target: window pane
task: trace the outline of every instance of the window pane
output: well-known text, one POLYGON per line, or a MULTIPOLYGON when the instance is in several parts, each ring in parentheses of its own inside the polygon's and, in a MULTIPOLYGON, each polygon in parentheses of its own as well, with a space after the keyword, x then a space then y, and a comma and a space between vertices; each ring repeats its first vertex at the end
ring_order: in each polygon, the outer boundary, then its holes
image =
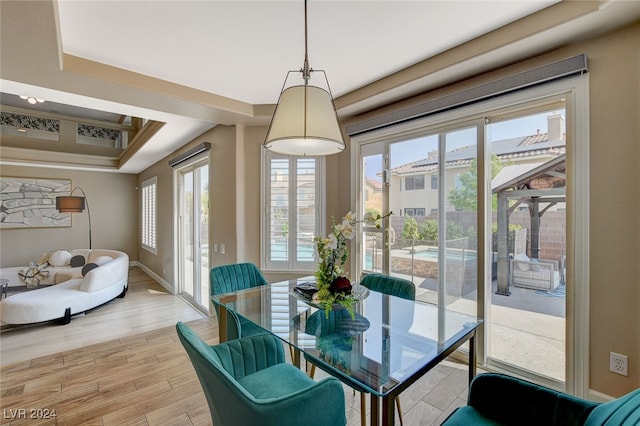
POLYGON ((142 210, 141 243, 142 247, 150 250, 155 253, 156 245, 156 194, 157 190, 156 179, 155 177, 142 183, 142 210))
POLYGON ((270 216, 271 220, 269 234, 270 232, 270 261, 287 261, 289 257, 288 237, 289 231, 289 161, 286 159, 272 159, 271 162, 270 188, 271 186, 270 199, 270 216))
POLYGON ((322 206, 317 205, 322 199, 321 194, 323 178, 323 159, 316 157, 299 157, 276 154, 269 152, 266 156, 266 166, 263 173, 265 185, 265 213, 263 217, 263 228, 266 235, 263 238, 262 249, 264 253, 262 267, 266 269, 283 270, 312 271, 315 269, 314 237, 320 233, 320 227, 322 206))
POLYGON ((413 190, 414 188, 414 181, 413 176, 408 176, 406 177, 405 178, 405 190, 413 190))
POLYGON ((316 181, 316 159, 297 159, 297 197, 296 204, 297 222, 296 261, 314 261, 313 241, 316 221, 315 207, 316 181))

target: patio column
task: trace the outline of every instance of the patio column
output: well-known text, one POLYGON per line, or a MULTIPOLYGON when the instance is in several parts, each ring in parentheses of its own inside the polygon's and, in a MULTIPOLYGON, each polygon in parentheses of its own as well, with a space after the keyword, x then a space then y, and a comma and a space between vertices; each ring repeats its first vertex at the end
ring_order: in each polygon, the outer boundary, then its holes
POLYGON ((510 296, 509 285, 509 270, 508 247, 508 218, 509 216, 508 201, 505 191, 500 191, 497 195, 497 247, 498 251, 497 266, 497 289, 496 294, 510 296))
POLYGON ((539 200, 537 197, 532 197, 530 204, 529 202, 530 218, 531 229, 530 240, 530 257, 535 259, 539 259, 539 253, 540 249, 539 245, 540 229, 540 223, 539 200))

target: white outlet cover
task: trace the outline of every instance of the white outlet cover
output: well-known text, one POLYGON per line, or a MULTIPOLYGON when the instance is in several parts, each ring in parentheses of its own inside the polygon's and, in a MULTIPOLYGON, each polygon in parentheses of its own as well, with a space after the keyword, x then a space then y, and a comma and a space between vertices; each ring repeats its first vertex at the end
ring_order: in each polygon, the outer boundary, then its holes
POLYGON ((611 372, 625 376, 628 376, 628 358, 627 356, 612 352, 610 352, 610 366, 609 368, 611 372))

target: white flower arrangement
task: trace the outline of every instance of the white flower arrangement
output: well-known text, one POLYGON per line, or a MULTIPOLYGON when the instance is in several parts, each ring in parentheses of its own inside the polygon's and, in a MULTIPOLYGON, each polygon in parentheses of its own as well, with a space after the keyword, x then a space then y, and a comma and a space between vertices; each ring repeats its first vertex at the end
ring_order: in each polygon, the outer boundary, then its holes
POLYGON ((346 243, 355 237, 355 226, 359 223, 380 228, 382 219, 389 217, 392 212, 383 216, 378 213, 369 211, 365 213, 363 220, 356 220, 355 216, 350 210, 342 219, 340 223, 336 223, 332 217, 331 233, 326 237, 315 237, 314 242, 319 261, 318 267, 315 274, 318 291, 315 296, 319 304, 324 308, 327 313, 332 309, 334 304, 343 305, 353 315, 353 305, 355 300, 351 294, 351 285, 345 273, 344 266, 350 254, 346 243))

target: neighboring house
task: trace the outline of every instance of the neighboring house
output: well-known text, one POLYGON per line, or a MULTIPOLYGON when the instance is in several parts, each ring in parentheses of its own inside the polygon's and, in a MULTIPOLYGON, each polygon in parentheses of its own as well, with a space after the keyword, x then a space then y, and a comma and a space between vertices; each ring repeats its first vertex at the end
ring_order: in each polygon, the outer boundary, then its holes
MULTIPOLYGON (((391 187, 396 189, 390 192, 390 209, 400 215, 415 216, 427 216, 437 213, 439 180, 439 172, 438 151, 431 151, 426 158, 399 166, 391 169, 391 187)), ((492 151, 502 162, 503 166, 542 163, 565 153, 565 137, 562 131, 562 116, 555 114, 548 117, 548 132, 528 136, 511 138, 495 141, 491 144, 492 151)), ((472 162, 476 157, 477 145, 469 145, 447 152, 446 156, 447 160, 445 176, 447 192, 445 190, 447 211, 452 211, 456 209, 448 203, 449 192, 460 187, 460 175, 469 172, 472 162)))
POLYGON ((382 182, 369 178, 365 178, 364 195, 365 205, 367 209, 373 209, 382 212, 382 182))

